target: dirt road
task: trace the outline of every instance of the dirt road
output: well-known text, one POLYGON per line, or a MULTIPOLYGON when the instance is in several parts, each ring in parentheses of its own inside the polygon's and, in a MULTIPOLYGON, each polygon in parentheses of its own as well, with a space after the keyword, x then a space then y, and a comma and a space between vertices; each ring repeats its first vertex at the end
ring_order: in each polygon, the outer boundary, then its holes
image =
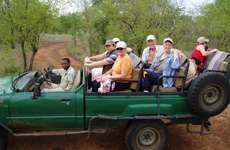
MULTIPOLYGON (((124 131, 121 129, 111 129, 107 134, 101 135, 92 135, 88 141, 87 136, 88 135, 57 136, 41 137, 14 137, 9 134, 9 144, 8 149, 11 150, 69 150, 126 150, 126 146, 124 140, 124 131)), ((168 127, 169 133, 169 142, 165 150, 229 150, 230 148, 229 144, 230 140, 230 105, 228 108, 221 114, 210 119, 211 123, 212 124, 210 128, 212 131, 211 135, 201 136, 198 134, 191 134, 186 131, 186 125, 173 125, 168 127)), ((83 65, 82 63, 72 58, 68 52, 66 48, 66 43, 59 43, 57 44, 52 44, 44 47, 40 49, 35 59, 35 66, 37 70, 41 70, 43 67, 47 67, 48 65, 52 65, 56 68, 61 68, 61 59, 68 56, 71 60, 72 64, 76 70, 81 68, 83 65)), ((199 130, 201 126, 193 126, 193 130, 199 130)))
POLYGON ((64 43, 59 43, 51 44, 47 46, 40 48, 37 54, 36 55, 34 63, 34 67, 37 70, 41 71, 43 67, 44 68, 48 68, 46 67, 50 65, 54 66, 54 68, 61 68, 62 66, 61 67, 62 58, 69 58, 71 61, 71 65, 75 68, 73 69, 78 70, 83 67, 83 63, 73 58, 68 51, 66 47, 67 47, 67 43, 66 42, 64 43))

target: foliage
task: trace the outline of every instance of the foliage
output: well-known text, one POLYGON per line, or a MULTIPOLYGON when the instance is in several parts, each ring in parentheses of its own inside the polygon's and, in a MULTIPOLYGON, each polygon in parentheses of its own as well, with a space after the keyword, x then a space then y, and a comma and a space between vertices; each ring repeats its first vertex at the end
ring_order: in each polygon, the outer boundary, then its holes
POLYGON ((229 50, 230 36, 230 1, 228 0, 216 0, 215 3, 209 4, 201 8, 201 16, 198 16, 197 19, 197 24, 198 22, 200 28, 198 29, 203 35, 208 37, 211 40, 210 45, 211 43, 213 47, 216 47, 222 50, 230 52, 229 50))
POLYGON ((27 68, 26 52, 25 45, 27 43, 31 46, 32 54, 31 58, 30 59, 30 63, 29 70, 32 70, 33 62, 36 53, 37 53, 39 46, 39 42, 40 34, 49 28, 52 27, 54 10, 52 10, 50 5, 44 1, 34 0, 16 0, 12 1, 4 0, 1 3, 1 10, 2 12, 0 16, 2 24, 1 23, 0 30, 0 35, 2 35, 1 39, 7 44, 5 45, 11 44, 11 48, 14 48, 16 42, 20 43, 23 56, 24 66, 24 70, 28 69, 27 68))
MULTIPOLYGON (((65 1, 57 0, 2 0, 0 3, 0 50, 4 47, 8 47, 8 49, 14 49, 17 45, 21 45, 21 53, 24 59, 24 71, 27 67, 26 53, 31 49, 33 54, 30 58, 30 65, 29 69, 32 69, 33 61, 35 55, 38 50, 41 33, 64 33, 72 36, 72 43, 70 47, 71 54, 82 57, 95 55, 105 51, 104 44, 106 40, 117 37, 126 42, 128 46, 132 48, 137 55, 141 56, 143 50, 146 46, 146 36, 150 34, 154 34, 157 40, 157 44, 161 45, 164 38, 169 37, 173 39, 175 48, 186 50, 188 56, 195 46, 198 37, 203 36, 210 39, 209 47, 213 48, 217 48, 221 50, 230 52, 229 48, 230 38, 230 0, 217 0, 210 4, 206 4, 195 9, 195 14, 184 13, 183 9, 180 4, 172 0, 76 0, 78 1, 70 0, 65 1), (76 5, 75 12, 58 15, 57 4, 61 5, 64 3, 71 3, 76 5), (80 9, 82 11, 76 11, 80 9)), ((9 69, 9 72, 14 69, 9 69)), ((82 59, 78 57, 76 59, 82 59)), ((8 62, 14 62, 12 60, 8 62)))
POLYGON ((18 59, 17 54, 18 56, 17 52, 14 51, 16 50, 9 49, 5 46, 3 46, 0 52, 0 64, 1 62, 0 71, 0 75, 6 75, 15 74, 21 71, 19 70, 22 69, 20 65, 21 65, 21 64, 18 59))

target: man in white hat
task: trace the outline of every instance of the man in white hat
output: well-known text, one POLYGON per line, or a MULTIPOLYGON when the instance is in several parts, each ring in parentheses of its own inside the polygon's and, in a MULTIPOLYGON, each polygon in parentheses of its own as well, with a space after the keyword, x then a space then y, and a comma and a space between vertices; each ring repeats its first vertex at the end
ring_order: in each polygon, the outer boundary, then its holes
MULTIPOLYGON (((142 54, 142 59, 144 62, 144 63, 148 64, 152 64, 153 61, 157 55, 163 52, 164 52, 164 50, 163 45, 156 45, 156 39, 154 35, 148 35, 146 40, 147 42, 148 47, 144 49, 143 53, 142 54)), ((183 53, 178 50, 176 49, 172 49, 172 52, 177 51, 179 51, 178 54, 179 52, 179 57, 184 56, 186 56, 183 53)))

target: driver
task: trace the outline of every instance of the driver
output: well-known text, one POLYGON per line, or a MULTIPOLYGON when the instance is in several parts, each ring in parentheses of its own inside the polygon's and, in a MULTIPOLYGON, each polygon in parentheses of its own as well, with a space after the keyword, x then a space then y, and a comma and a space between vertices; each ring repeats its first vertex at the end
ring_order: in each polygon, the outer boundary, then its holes
MULTIPOLYGON (((41 86, 42 91, 67 91, 71 90, 76 74, 76 71, 70 65, 70 59, 68 58, 63 58, 62 61, 62 69, 52 69, 52 71, 47 71, 50 72, 51 72, 57 75, 60 75, 61 77, 61 82, 60 84, 56 84, 49 82, 51 83, 43 82, 43 84, 41 86)), ((48 73, 44 74, 47 75, 47 74, 48 73)))

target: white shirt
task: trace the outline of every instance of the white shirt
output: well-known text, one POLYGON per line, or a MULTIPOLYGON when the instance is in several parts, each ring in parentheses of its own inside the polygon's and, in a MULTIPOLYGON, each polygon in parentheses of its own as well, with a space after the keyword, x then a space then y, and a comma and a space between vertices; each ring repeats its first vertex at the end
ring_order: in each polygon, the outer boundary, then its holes
MULTIPOLYGON (((147 62, 149 55, 149 47, 145 48, 142 54, 142 60, 145 62, 143 63, 147 63, 147 62)), ((160 54, 165 51, 163 47, 163 45, 156 45, 156 55, 155 56, 159 55, 160 54)))
POLYGON ((76 72, 71 66, 67 69, 69 70, 62 69, 64 68, 60 69, 54 69, 53 68, 52 73, 56 73, 54 74, 59 75, 61 76, 61 80, 60 87, 67 91, 71 90, 76 74, 76 72))
MULTIPOLYGON (((148 47, 146 48, 145 48, 142 54, 142 60, 145 62, 143 63, 147 63, 149 55, 149 47, 148 47)), ((155 56, 156 56, 166 51, 164 49, 163 46, 163 45, 156 45, 156 52, 155 56)), ((174 49, 171 49, 171 53, 172 51, 174 49)))

